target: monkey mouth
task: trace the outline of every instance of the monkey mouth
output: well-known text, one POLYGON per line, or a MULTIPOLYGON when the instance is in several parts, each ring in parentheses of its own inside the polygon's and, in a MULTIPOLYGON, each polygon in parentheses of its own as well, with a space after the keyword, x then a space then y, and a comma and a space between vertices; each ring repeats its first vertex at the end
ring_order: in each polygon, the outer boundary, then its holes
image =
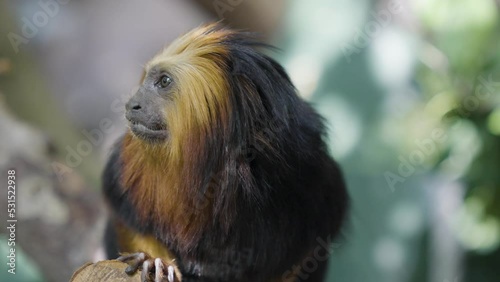
POLYGON ((138 122, 130 120, 129 121, 129 127, 133 134, 142 139, 149 141, 160 141, 165 140, 168 136, 168 132, 164 126, 158 125, 148 125, 138 122))

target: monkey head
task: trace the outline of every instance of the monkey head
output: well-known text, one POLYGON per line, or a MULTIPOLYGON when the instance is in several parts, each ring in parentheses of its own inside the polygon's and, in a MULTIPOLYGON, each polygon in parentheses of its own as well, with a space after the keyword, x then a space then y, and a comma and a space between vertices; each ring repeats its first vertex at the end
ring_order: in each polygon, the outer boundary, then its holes
POLYGON ((229 31, 218 29, 214 24, 203 28, 197 29, 183 36, 161 51, 151 60, 146 64, 139 89, 130 99, 126 105, 126 116, 131 131, 135 136, 152 144, 162 144, 174 142, 181 143, 186 135, 197 136, 205 136, 212 133, 216 127, 227 121, 229 104, 228 97, 228 85, 226 73, 227 49, 220 42, 229 31))

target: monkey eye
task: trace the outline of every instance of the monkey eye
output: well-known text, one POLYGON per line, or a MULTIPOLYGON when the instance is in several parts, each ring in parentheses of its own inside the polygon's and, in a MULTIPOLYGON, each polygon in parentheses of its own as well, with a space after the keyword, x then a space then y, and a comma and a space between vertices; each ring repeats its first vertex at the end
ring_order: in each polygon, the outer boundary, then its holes
POLYGON ((172 80, 169 76, 165 75, 162 75, 158 81, 157 81, 156 85, 160 88, 165 88, 169 86, 172 82, 172 80))

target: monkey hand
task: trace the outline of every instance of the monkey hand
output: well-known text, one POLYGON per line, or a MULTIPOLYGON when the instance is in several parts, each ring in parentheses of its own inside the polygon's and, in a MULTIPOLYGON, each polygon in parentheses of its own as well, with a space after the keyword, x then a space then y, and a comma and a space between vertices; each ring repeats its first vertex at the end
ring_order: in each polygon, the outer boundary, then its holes
POLYGON ((127 263, 129 265, 124 271, 129 275, 136 273, 140 269, 142 270, 141 277, 141 282, 161 282, 165 281, 172 282, 181 282, 181 277, 180 272, 175 265, 171 264, 165 264, 161 258, 153 258, 146 253, 142 252, 127 254, 123 254, 116 260, 127 263))

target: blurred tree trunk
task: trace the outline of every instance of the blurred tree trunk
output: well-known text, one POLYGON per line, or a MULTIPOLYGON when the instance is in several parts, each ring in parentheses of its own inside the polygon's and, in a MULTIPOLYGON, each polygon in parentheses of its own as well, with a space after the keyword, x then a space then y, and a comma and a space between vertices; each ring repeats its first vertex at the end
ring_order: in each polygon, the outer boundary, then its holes
MULTIPOLYGON (((12 12, 7 1, 0 1, 0 131, 0 180, 3 184, 7 183, 7 170, 16 169, 16 188, 17 212, 16 247, 19 252, 23 250, 38 266, 47 281, 62 282, 68 281, 74 271, 85 262, 91 259, 100 243, 100 238, 104 227, 103 204, 97 191, 98 173, 100 169, 94 155, 86 156, 81 165, 73 168, 68 167, 65 160, 65 150, 68 146, 75 148, 80 141, 85 140, 60 110, 45 86, 43 77, 37 70, 37 66, 25 50, 29 50, 29 43, 20 45, 20 51, 16 53, 9 39, 9 34, 23 35, 19 28, 15 26, 12 12)), ((7 222, 7 201, 0 201, 0 220, 7 222)), ((7 281, 23 281, 19 274, 7 281)), ((21 265, 17 265, 17 271, 21 273, 27 269, 21 265)), ((5 281, 2 274, 0 280, 5 281)))

